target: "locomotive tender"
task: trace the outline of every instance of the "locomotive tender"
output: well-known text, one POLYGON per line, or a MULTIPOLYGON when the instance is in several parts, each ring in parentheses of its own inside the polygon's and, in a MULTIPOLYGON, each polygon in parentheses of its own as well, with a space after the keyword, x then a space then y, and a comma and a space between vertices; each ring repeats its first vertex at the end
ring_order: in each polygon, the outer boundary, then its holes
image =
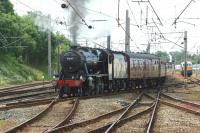
POLYGON ((166 75, 166 63, 162 61, 154 55, 150 54, 129 53, 123 52, 118 52, 105 49, 94 48, 82 47, 72 47, 71 50, 65 53, 61 54, 60 63, 61 61, 61 71, 59 75, 59 80, 56 81, 56 88, 59 89, 59 95, 61 98, 64 94, 73 95, 78 95, 80 96, 85 95, 89 95, 102 93, 105 91, 118 91, 124 89, 136 88, 151 86, 155 86, 159 84, 164 82, 166 75))

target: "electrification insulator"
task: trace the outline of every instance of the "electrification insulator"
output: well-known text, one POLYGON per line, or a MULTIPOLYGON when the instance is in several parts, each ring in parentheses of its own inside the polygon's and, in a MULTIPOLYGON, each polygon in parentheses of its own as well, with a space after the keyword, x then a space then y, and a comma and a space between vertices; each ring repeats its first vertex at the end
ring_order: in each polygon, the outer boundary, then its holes
POLYGON ((68 6, 65 4, 61 4, 62 9, 63 8, 67 8, 68 6))
POLYGON ((87 27, 90 29, 92 29, 92 26, 90 25, 87 27))

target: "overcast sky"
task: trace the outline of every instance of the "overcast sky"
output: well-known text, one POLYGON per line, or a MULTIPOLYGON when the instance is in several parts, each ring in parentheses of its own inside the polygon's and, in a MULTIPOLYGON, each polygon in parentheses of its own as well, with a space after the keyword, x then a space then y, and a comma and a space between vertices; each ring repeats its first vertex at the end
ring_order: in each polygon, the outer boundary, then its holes
MULTIPOLYGON (((87 4, 80 5, 76 5, 77 9, 84 8, 87 13, 84 19, 88 25, 92 25, 94 27, 92 29, 88 29, 85 25, 81 24, 79 31, 78 42, 82 43, 86 41, 92 42, 94 41, 100 43, 105 46, 106 42, 106 36, 111 34, 112 42, 112 49, 117 50, 124 51, 124 42, 125 34, 123 28, 125 28, 125 12, 128 8, 131 21, 131 50, 135 52, 139 52, 146 49, 146 45, 149 41, 151 44, 151 53, 159 50, 168 52, 173 51, 179 51, 183 49, 170 42, 161 38, 160 31, 163 33, 164 37, 171 41, 183 46, 182 44, 184 35, 183 32, 187 30, 188 32, 188 51, 191 53, 197 53, 197 49, 200 49, 200 1, 198 0, 193 1, 177 21, 176 27, 175 29, 175 25, 172 25, 176 17, 177 17, 190 1, 191 0, 151 0, 151 3, 154 9, 161 20, 163 26, 161 25, 151 7, 147 2, 137 3, 139 2, 132 2, 132 0, 120 0, 120 7, 119 14, 120 22, 123 27, 118 26, 116 19, 117 19, 118 13, 117 6, 118 8, 118 0, 88 0, 87 4), (148 24, 146 25, 147 15, 148 17, 148 24), (102 21, 95 21, 100 20, 102 21)), ((70 21, 70 12, 74 10, 69 8, 67 9, 62 9, 60 5, 65 2, 61 0, 10 0, 14 4, 14 8, 19 15, 25 15, 27 11, 39 10, 46 15, 50 14, 52 18, 52 25, 54 28, 54 30, 58 30, 66 36, 70 38, 69 28, 71 24, 70 21), (62 25, 56 24, 56 21, 61 21, 59 20, 66 21, 66 26, 62 25)), ((73 22, 76 23, 81 23, 81 19, 79 22, 73 22)), ((95 45, 91 45, 92 47, 95 45)))

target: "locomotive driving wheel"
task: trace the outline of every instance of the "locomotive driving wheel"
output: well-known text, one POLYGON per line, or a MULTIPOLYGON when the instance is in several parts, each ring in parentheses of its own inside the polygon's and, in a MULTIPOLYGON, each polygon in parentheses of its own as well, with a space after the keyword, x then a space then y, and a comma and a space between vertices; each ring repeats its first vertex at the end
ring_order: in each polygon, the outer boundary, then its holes
POLYGON ((96 94, 102 94, 104 90, 103 86, 104 86, 102 79, 103 78, 97 78, 96 87, 96 94))
POLYGON ((64 87, 63 87, 61 88, 60 88, 58 92, 59 98, 63 98, 64 92, 64 87))
POLYGON ((84 96, 84 91, 82 87, 78 88, 78 96, 84 96))

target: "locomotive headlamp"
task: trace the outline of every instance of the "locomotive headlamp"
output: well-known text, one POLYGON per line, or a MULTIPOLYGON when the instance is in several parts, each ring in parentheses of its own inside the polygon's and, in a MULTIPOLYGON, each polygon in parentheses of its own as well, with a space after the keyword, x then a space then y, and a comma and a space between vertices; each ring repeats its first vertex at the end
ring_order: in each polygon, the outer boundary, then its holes
POLYGON ((83 78, 81 74, 80 79, 81 81, 83 78))

